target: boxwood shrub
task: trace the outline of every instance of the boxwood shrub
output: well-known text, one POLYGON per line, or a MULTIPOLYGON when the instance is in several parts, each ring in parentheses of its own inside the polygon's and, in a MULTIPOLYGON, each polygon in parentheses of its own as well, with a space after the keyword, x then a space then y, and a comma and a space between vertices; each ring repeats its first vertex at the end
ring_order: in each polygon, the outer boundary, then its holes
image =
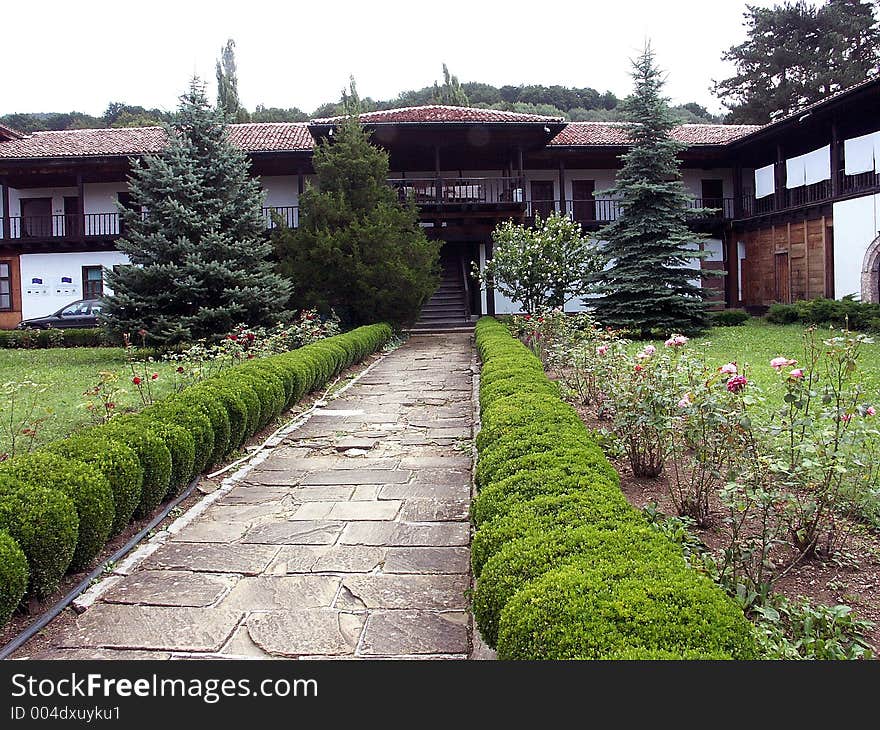
POLYGON ((619 486, 619 477, 576 412, 560 399, 556 385, 546 379, 540 361, 499 322, 487 317, 477 323, 476 342, 483 364, 480 389, 481 429, 476 441, 478 454, 476 479, 479 490, 471 509, 476 528, 472 548, 472 564, 477 581, 472 600, 476 620, 484 637, 503 659, 754 658, 757 654, 754 629, 734 602, 714 583, 692 570, 684 561, 680 548, 648 526, 641 514, 629 506, 619 486))
POLYGON ((28 566, 26 557, 21 548, 12 536, 6 530, 0 529, 0 626, 7 621, 20 602, 26 592, 28 583, 28 566))
POLYGON ((106 424, 82 430, 31 455, 14 457, 0 466, 0 531, 0 576, 0 620, 20 599, 22 567, 21 554, 26 558, 25 577, 31 590, 42 598, 52 593, 69 567, 80 568, 92 560, 110 535, 123 530, 133 516, 146 516, 208 466, 222 459, 307 393, 325 385, 331 377, 383 346, 393 335, 388 324, 362 327, 290 352, 243 362, 179 393, 170 395, 135 414, 119 415, 106 424), (10 540, 16 542, 22 553, 16 553, 10 540))
POLYGON ((86 567, 101 550, 109 537, 115 511, 112 491, 106 478, 95 466, 46 451, 41 451, 15 457, 0 464, 0 473, 5 474, 28 486, 42 487, 62 492, 68 496, 74 503, 78 518, 78 539, 70 567, 75 570, 86 567))
POLYGON ((77 433, 70 437, 50 444, 45 449, 66 458, 93 465, 104 475, 112 492, 114 513, 110 535, 118 534, 128 523, 141 499, 141 495, 144 473, 136 453, 122 442, 101 435, 92 429, 77 433))
POLYGON ((162 501, 169 489, 172 467, 171 454, 163 439, 135 416, 122 415, 115 418, 94 430, 112 439, 125 444, 135 453, 143 471, 142 485, 139 500, 134 511, 134 517, 140 518, 150 514, 162 501))
POLYGON ((25 485, 4 473, 0 478, 0 528, 4 529, 15 539, 27 558, 30 578, 29 587, 38 597, 43 598, 55 591, 71 562, 77 545, 78 529, 78 518, 76 508, 72 500, 62 492, 42 487, 25 485))

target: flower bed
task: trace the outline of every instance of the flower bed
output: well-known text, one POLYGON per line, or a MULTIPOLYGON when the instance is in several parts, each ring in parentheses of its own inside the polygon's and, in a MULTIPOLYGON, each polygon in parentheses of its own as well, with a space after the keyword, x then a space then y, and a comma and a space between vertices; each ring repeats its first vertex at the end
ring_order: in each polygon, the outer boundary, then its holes
POLYGON ((561 400, 556 386, 546 379, 541 362, 497 321, 485 317, 477 325, 477 344, 483 363, 480 398, 483 427, 477 439, 479 492, 473 504, 473 518, 477 529, 473 543, 473 567, 477 580, 472 606, 482 635, 502 659, 707 658, 754 658, 758 652, 753 628, 736 605, 712 581, 688 567, 679 547, 648 525, 640 513, 629 507, 619 487, 618 476, 575 411, 561 400))
POLYGON ((288 352, 244 362, 149 406, 139 413, 115 417, 106 424, 81 430, 34 453, 12 458, 0 464, 0 624, 4 623, 27 590, 39 598, 52 594, 68 569, 85 567, 99 552, 107 538, 121 531, 133 516, 146 516, 161 502, 176 495, 187 482, 240 445, 308 393, 322 386, 338 373, 382 347, 392 335, 388 324, 366 326, 288 352), (26 580, 22 578, 23 556, 26 561, 26 580))

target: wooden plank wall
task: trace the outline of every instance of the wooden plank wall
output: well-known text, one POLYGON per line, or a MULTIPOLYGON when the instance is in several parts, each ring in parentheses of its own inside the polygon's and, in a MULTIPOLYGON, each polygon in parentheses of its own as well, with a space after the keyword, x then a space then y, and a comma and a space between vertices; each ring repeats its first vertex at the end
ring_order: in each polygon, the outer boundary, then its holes
POLYGON ((0 261, 10 264, 10 282, 12 310, 0 311, 0 329, 13 329, 21 320, 21 295, 22 289, 21 285, 19 259, 18 254, 6 254, 0 250, 0 261))
POLYGON ((784 298, 777 289, 777 254, 788 253, 790 301, 794 301, 834 295, 828 288, 828 281, 833 281, 827 269, 831 256, 832 222, 829 216, 816 219, 778 224, 737 234, 737 238, 745 243, 745 258, 743 262, 743 303, 747 306, 766 306, 784 298))

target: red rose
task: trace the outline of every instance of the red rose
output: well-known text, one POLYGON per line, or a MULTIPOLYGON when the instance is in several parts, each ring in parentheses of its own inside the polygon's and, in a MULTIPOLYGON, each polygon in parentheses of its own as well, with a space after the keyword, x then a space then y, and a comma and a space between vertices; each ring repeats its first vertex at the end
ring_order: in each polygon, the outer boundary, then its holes
POLYGON ((255 336, 253 333, 249 332, 246 334, 248 341, 252 342, 255 338, 255 336))
POLYGON ((138 385, 142 384, 142 380, 140 377, 136 376, 132 379, 133 384, 138 385))
POLYGON ((106 407, 108 408, 106 409, 114 409, 116 404, 113 402, 108 402, 106 407))
POLYGON ((178 367, 176 370, 176 372, 181 374, 184 372, 184 368, 182 366, 178 366, 178 367))
POLYGON ((247 355, 247 359, 252 359, 256 356, 252 353, 250 353, 247 355))
POLYGON ((642 365, 638 365, 637 363, 634 368, 635 372, 640 372, 644 369, 642 365))
POLYGON ((151 376, 152 381, 153 380, 156 380, 159 376, 160 375, 156 372, 154 372, 151 376))

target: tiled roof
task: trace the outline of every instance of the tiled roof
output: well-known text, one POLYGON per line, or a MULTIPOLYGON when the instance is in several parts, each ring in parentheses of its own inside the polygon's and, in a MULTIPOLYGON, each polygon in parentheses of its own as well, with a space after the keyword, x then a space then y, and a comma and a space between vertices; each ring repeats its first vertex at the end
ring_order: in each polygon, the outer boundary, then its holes
MULTIPOLYGON (((376 124, 387 123, 462 123, 466 122, 499 123, 551 123, 558 124, 563 122, 563 118, 531 114, 524 114, 499 110, 439 105, 427 105, 429 106, 408 107, 363 113, 358 116, 362 123, 376 124)), ((314 124, 330 124, 340 121, 343 117, 337 116, 312 120, 314 124)))
POLYGON ((4 125, 0 124, 0 141, 4 141, 12 139, 22 138, 23 134, 14 129, 11 128, 4 125))
POLYGON ((290 151, 311 150, 314 146, 314 141, 309 131, 307 123, 298 123, 280 122, 278 123, 254 123, 234 124, 227 127, 231 141, 242 149, 248 152, 277 151, 290 151))
MULTIPOLYGON (((550 145, 557 146, 626 146, 632 141, 629 132, 631 124, 624 122, 571 122, 551 140, 550 145)), ((695 124, 684 124, 675 128, 672 133, 673 138, 689 145, 715 145, 728 143, 760 128, 758 126, 746 125, 695 124)))
MULTIPOLYGON (((0 143, 0 158, 17 159, 71 157, 122 156, 160 152, 167 142, 163 127, 140 127, 135 128, 82 129, 74 130, 35 132, 30 135, 0 143)), ((313 146, 313 140, 305 123, 249 123, 229 125, 227 129, 232 142, 247 152, 311 150, 313 146)))

